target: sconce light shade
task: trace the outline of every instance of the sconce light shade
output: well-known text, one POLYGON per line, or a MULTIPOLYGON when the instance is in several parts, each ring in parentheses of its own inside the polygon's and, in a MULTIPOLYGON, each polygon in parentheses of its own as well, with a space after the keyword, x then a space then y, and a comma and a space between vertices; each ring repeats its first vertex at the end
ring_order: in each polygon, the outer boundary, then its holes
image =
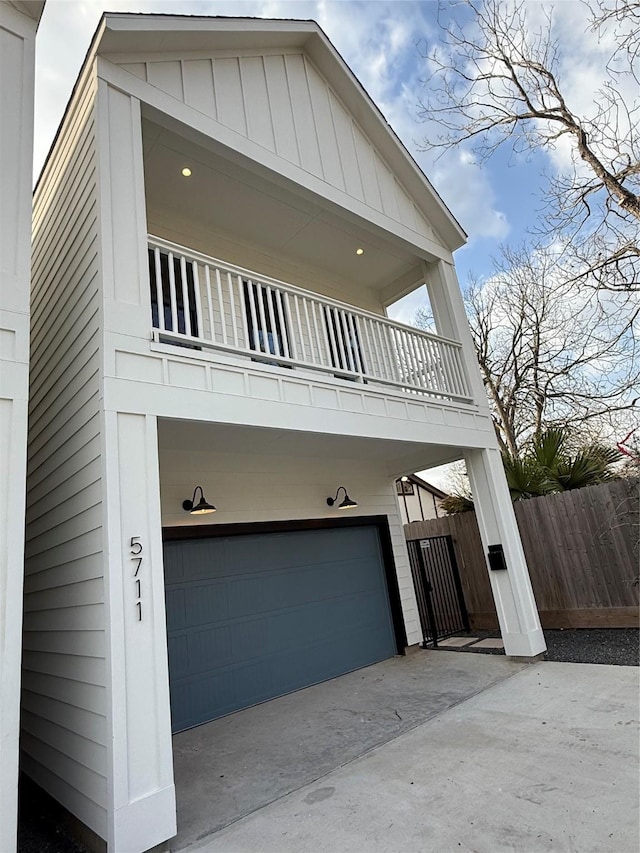
POLYGON ((340 491, 344 491, 344 497, 342 501, 338 506, 338 509, 348 509, 355 508, 359 505, 349 497, 344 486, 339 486, 335 498, 327 497, 327 504, 330 506, 334 506, 338 498, 340 491))
POLYGON ((207 502, 204 496, 203 491, 201 486, 195 486, 192 500, 184 500, 182 506, 184 510, 193 514, 208 514, 216 511, 215 507, 207 502), (200 500, 196 505, 196 493, 200 490, 200 500))

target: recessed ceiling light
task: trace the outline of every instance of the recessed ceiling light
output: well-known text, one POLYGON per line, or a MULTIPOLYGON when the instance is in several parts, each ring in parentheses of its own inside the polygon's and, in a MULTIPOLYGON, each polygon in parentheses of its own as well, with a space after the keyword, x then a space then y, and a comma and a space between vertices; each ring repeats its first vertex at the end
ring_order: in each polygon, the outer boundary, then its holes
POLYGON ((189 167, 186 167, 182 168, 181 173, 184 177, 190 177, 192 173, 191 169, 189 167))
POLYGON ((360 256, 364 254, 364 249, 362 248, 357 248, 356 250, 356 254, 360 256))

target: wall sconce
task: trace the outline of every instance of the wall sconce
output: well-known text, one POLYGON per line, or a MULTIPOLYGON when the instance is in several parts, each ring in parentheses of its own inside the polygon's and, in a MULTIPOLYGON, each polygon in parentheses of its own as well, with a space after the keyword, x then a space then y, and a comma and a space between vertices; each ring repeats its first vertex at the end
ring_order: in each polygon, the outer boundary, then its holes
POLYGON ((207 502, 204 496, 203 491, 201 486, 195 486, 192 500, 184 500, 182 506, 184 510, 193 514, 208 514, 216 511, 215 507, 207 502), (195 503, 197 490, 199 490, 201 496, 198 504, 195 503))
POLYGON ((335 498, 327 497, 327 504, 330 506, 334 506, 338 498, 340 491, 344 491, 344 498, 340 504, 338 505, 338 509, 348 509, 355 508, 359 505, 349 497, 344 486, 339 486, 335 498))

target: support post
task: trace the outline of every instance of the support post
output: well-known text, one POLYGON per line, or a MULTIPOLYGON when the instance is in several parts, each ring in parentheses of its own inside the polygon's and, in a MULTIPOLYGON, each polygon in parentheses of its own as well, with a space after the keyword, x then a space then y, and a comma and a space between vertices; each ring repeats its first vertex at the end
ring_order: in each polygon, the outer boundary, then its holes
POLYGON ((174 787, 167 648, 156 418, 149 415, 106 412, 104 427, 106 468, 109 629, 110 633, 108 671, 111 701, 110 718, 111 795, 108 846, 109 853, 141 853, 171 838, 176 832, 176 804, 174 787))
POLYGON ((497 570, 488 569, 501 632, 506 654, 510 656, 534 657, 545 651, 546 647, 513 508, 499 452, 495 449, 466 451, 465 459, 474 499, 477 519, 486 560, 489 546, 502 544, 507 569, 497 570))

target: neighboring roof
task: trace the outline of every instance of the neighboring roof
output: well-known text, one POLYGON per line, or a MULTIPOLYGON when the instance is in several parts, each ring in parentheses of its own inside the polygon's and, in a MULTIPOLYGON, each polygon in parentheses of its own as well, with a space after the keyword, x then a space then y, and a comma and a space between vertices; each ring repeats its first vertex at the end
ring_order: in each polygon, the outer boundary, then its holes
POLYGON ((410 475, 407 475, 407 479, 411 482, 428 491, 436 497, 442 499, 448 497, 447 493, 430 484, 421 478, 414 474, 410 475))
POLYGON ((345 105, 382 155, 451 252, 464 244, 467 236, 420 168, 399 139, 378 108, 318 24, 314 21, 278 19, 210 17, 161 14, 105 13, 97 29, 80 75, 97 54, 115 60, 118 55, 141 55, 203 51, 279 47, 302 48, 330 83, 339 93, 345 105))

